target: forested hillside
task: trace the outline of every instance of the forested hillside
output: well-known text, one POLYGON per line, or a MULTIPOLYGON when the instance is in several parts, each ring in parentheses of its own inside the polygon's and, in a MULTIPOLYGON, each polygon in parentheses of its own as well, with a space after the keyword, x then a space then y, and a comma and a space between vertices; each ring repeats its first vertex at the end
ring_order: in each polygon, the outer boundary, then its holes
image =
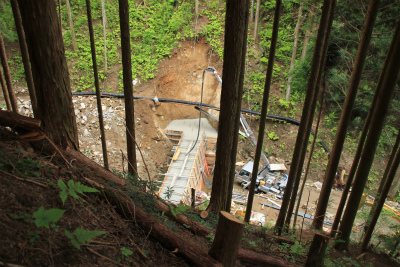
MULTIPOLYGON (((389 266, 391 260, 399 260, 399 254, 400 170, 388 167, 398 164, 400 119, 400 76, 394 84, 394 91, 387 103, 388 113, 378 119, 384 123, 376 150, 372 149, 365 186, 353 187, 349 178, 351 170, 361 172, 353 159, 364 142, 359 142, 363 135, 374 134, 374 125, 363 130, 373 111, 371 107, 376 90, 386 90, 382 86, 389 63, 399 26, 400 3, 396 0, 380 0, 378 11, 355 100, 344 136, 343 148, 335 152, 342 115, 347 103, 360 44, 363 38, 364 23, 369 17, 368 6, 377 0, 282 0, 278 34, 267 113, 285 120, 268 119, 261 148, 269 159, 287 166, 289 170, 298 168, 297 175, 309 189, 308 198, 294 187, 292 195, 293 206, 297 195, 305 214, 316 213, 313 225, 298 221, 286 235, 289 240, 268 243, 273 233, 281 235, 277 210, 288 210, 283 204, 285 195, 273 195, 274 200, 260 194, 255 210, 263 212, 266 200, 271 201, 269 222, 262 227, 245 227, 240 257, 244 260, 236 266, 245 266, 247 252, 272 255, 289 264, 304 264, 315 230, 323 230, 328 241, 327 229, 314 224, 318 219, 341 221, 341 214, 334 216, 344 187, 359 192, 360 201, 353 201, 355 222, 348 223, 349 238, 344 242, 341 238, 342 231, 337 228, 330 233, 332 238, 338 233, 337 239, 328 246, 327 266, 357 266, 359 260, 378 265, 374 252, 383 253, 381 266, 389 266), (309 119, 312 134, 304 138, 304 166, 296 161, 296 141, 308 106, 304 104, 309 93, 311 71, 316 57, 323 54, 316 45, 325 2, 336 6, 326 51, 327 55, 321 70, 321 79, 316 86, 320 91, 309 119), (385 184, 380 182, 393 174, 394 180, 387 196, 391 206, 383 211, 367 255, 355 257, 372 217, 370 206, 380 195, 385 184), (329 168, 335 159, 330 158, 332 150, 339 155, 326 201, 319 201, 322 184, 327 180, 329 168), (317 207, 325 205, 319 218, 317 207)), ((100 107, 105 111, 108 140, 113 164, 111 177, 118 182, 101 183, 108 178, 95 176, 98 169, 80 162, 73 172, 63 168, 72 168, 73 154, 67 157, 51 155, 32 150, 22 138, 7 129, 0 128, 0 135, 19 142, 2 144, 0 154, 0 176, 10 174, 13 180, 0 188, 5 193, 8 185, 22 189, 16 197, 7 193, 13 207, 0 212, 9 224, 11 219, 20 222, 15 231, 9 231, 5 245, 27 224, 30 237, 11 244, 23 250, 26 245, 30 253, 23 262, 27 264, 37 248, 46 252, 33 261, 34 265, 44 259, 47 265, 55 265, 71 258, 61 253, 53 256, 52 244, 60 251, 80 250, 79 259, 75 259, 77 265, 92 262, 81 250, 80 245, 93 254, 91 246, 99 246, 108 263, 113 266, 133 265, 137 260, 138 266, 182 265, 187 263, 174 255, 187 255, 175 243, 161 246, 157 241, 164 229, 174 240, 182 237, 199 246, 203 256, 215 239, 216 215, 200 219, 198 212, 207 208, 208 202, 194 210, 180 204, 167 206, 156 197, 151 179, 162 176, 171 159, 170 144, 165 141, 162 131, 169 122, 175 119, 197 118, 198 112, 193 107, 136 101, 134 122, 138 148, 137 175, 126 173, 125 151, 126 106, 119 100, 109 98, 100 107), (36 227, 33 223, 40 212, 54 206, 67 211, 65 216, 36 227), (34 191, 50 197, 45 204, 35 200, 33 206, 26 205, 35 196, 27 187, 18 185, 18 181, 32 183, 40 187, 34 191), (80 225, 92 230, 103 229, 92 237, 78 241, 80 225), (152 217, 137 219, 128 204, 130 200, 152 217), (70 224, 68 220, 77 214, 96 217, 96 224, 82 218, 70 224), (94 188, 79 188, 75 194, 73 180, 88 184, 94 188), (113 199, 120 191, 128 200, 123 203, 113 199), (113 224, 114 205, 121 218, 113 224), (202 236, 197 236, 197 223, 201 223, 202 236), (68 187, 71 196, 64 207, 68 187), (61 167, 58 172, 52 158, 56 160, 61 167), (180 214, 184 217, 182 225, 177 222, 180 214), (87 197, 82 189, 95 193, 87 197), (110 220, 102 225, 104 215, 110 220), (134 234, 126 235, 128 228, 134 234), (60 236, 57 229, 66 234, 60 236), (114 248, 107 252, 107 246, 114 248)), ((214 66, 224 80, 224 41, 227 0, 129 0, 129 25, 134 95, 155 97, 206 103, 220 107, 221 87, 217 80, 207 81, 203 100, 204 69, 214 66)), ((245 115, 257 137, 260 126, 264 89, 271 47, 276 1, 249 0, 250 7, 243 80, 242 107, 253 115, 245 115)), ((73 92, 95 92, 92 57, 86 8, 87 0, 60 0, 55 2, 73 92)), ((124 93, 119 0, 90 0, 91 5, 100 88, 102 92, 124 93)), ((3 37, 12 81, 16 89, 20 108, 30 115, 26 80, 11 5, 8 0, 0 0, 0 32, 3 37)), ((72 102, 79 131, 80 151, 101 165, 103 157, 100 151, 98 116, 93 98, 78 97, 72 102)), ((255 149, 241 131, 237 144, 237 162, 240 166, 255 159, 255 149)), ((19 257, 20 250, 15 250, 10 257, 19 257)), ((243 184, 234 184, 241 190, 245 191, 243 184)), ((290 228, 290 215, 285 223, 290 228)), ((96 265, 104 262, 97 257, 96 265)), ((213 116, 219 112, 210 109, 213 116)), ((386 96, 379 95, 377 102, 386 96)))

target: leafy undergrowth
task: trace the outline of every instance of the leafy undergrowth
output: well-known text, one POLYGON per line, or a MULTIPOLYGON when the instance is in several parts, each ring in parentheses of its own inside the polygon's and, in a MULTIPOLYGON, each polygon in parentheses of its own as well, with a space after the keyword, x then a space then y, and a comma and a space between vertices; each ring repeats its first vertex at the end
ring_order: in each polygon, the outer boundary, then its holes
MULTIPOLYGON (((29 144, 15 141, 0 142, 0 195, 0 263, 15 264, 26 266, 191 266, 175 252, 167 249, 151 237, 151 233, 140 228, 134 220, 124 219, 118 208, 110 204, 106 197, 87 182, 98 178, 96 174, 87 169, 68 167, 66 162, 56 154, 46 155, 32 148, 29 144)), ((180 225, 155 208, 155 201, 151 193, 143 193, 141 189, 149 185, 135 177, 126 177, 129 185, 122 189, 125 196, 129 197, 136 205, 183 238, 197 245, 200 251, 208 251, 215 236, 214 230, 217 223, 217 216, 211 214, 206 220, 200 219, 197 211, 180 206, 172 208, 174 214, 184 214, 209 228, 212 232, 206 237, 197 236, 192 233, 189 225, 180 225)), ((298 264, 304 264, 312 235, 306 235, 303 242, 296 241, 294 245, 280 244, 270 237, 272 230, 266 227, 247 225, 242 240, 242 248, 279 258, 298 264)), ((345 261, 337 259, 337 252, 326 262, 332 266, 339 264, 346 266, 356 266, 356 262, 368 266, 396 266, 387 258, 374 254, 365 254, 365 263, 343 254, 345 261), (382 262, 389 262, 389 265, 382 265, 382 262)), ((0 132, 1 139, 16 137, 3 128, 0 132)), ((237 266, 250 266, 237 260, 237 266)))

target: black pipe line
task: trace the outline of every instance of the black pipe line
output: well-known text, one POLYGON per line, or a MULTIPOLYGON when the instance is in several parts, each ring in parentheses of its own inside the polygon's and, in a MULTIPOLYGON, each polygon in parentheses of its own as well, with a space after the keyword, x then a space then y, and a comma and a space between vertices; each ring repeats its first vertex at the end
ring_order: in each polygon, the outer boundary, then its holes
MULTIPOLYGON (((156 98, 141 96, 133 96, 133 99, 146 99, 151 100, 155 102, 163 102, 183 104, 190 105, 206 107, 212 109, 219 110, 219 108, 205 103, 187 101, 163 98, 156 98)), ((277 115, 267 114, 267 118, 276 120, 283 121, 296 125, 300 125, 300 121, 290 118, 282 116, 277 115)), ((100 96, 106 96, 120 98, 124 98, 124 93, 116 93, 102 92, 100 96)), ((72 95, 82 96, 95 95, 95 92, 72 92, 72 95)), ((260 116, 261 114, 260 112, 254 111, 247 109, 240 109, 244 113, 251 114, 260 116)), ((319 143, 330 156, 330 151, 326 145, 321 141, 317 143, 319 143)), ((315 134, 313 130, 310 131, 313 135, 315 134)))

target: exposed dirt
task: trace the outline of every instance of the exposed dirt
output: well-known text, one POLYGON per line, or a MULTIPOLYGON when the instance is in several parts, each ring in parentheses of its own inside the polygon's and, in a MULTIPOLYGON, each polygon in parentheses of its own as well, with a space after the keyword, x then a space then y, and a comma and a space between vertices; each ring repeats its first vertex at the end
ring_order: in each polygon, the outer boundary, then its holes
MULTIPOLYGON (((222 77, 222 65, 215 53, 211 53, 208 45, 202 39, 193 48, 193 42, 181 42, 179 49, 175 48, 170 59, 162 60, 156 78, 147 82, 140 81, 134 88, 136 95, 184 100, 196 102, 200 102, 201 86, 203 71, 207 66, 214 66, 222 77)), ((157 104, 149 100, 135 100, 136 140, 140 148, 137 152, 139 176, 147 178, 146 165, 153 179, 168 163, 172 153, 168 144, 165 140, 161 130, 167 126, 169 122, 175 119, 192 118, 198 118, 198 112, 194 107, 168 103, 157 104)), ((102 104, 103 108, 110 168, 120 172, 127 169, 127 165, 121 154, 126 154, 126 141, 124 99, 102 98, 102 104)), ((80 97, 74 96, 73 98, 79 133, 80 151, 102 165, 102 156, 100 136, 97 115, 96 101, 94 97, 80 97)), ((265 136, 267 151, 271 163, 285 163, 289 171, 291 157, 297 134, 298 126, 269 121, 266 128, 274 131, 280 137, 279 141, 272 141, 265 136)), ((314 182, 322 179, 324 162, 327 163, 327 156, 322 153, 318 159, 313 159, 314 167, 310 173, 309 182, 301 200, 300 211, 313 215, 320 190, 312 186, 314 182)), ((220 86, 216 78, 210 74, 205 74, 204 103, 219 106, 220 86)), ((256 197, 254 202, 253 209, 266 215, 266 221, 276 221, 278 211, 271 208, 262 208, 261 202, 269 203, 265 198, 256 197)), ((239 144, 238 161, 244 161, 252 160, 255 150, 247 140, 240 139, 239 144)), ((21 114, 30 114, 26 88, 16 86, 17 95, 21 101, 21 114)), ((332 191, 330 204, 328 208, 327 220, 332 220, 341 195, 340 191, 332 191)), ((271 93, 271 103, 281 97, 282 91, 277 87, 273 87, 271 93)), ((258 119, 252 115, 247 118, 255 133, 258 125, 258 119)), ((348 170, 351 160, 346 157, 341 163, 341 168, 348 170)), ((241 186, 235 185, 235 191, 242 192, 241 186)), ((54 194, 53 199, 48 201, 60 204, 55 200, 58 196, 54 194)), ((306 220, 304 225, 306 230, 311 221, 306 220)), ((116 85, 115 81, 110 80, 108 86, 116 85)), ((34 206, 23 212, 32 213, 34 206)), ((115 258, 117 250, 108 255, 115 258)), ((117 242, 123 245, 126 240, 122 240, 117 242)), ((289 111, 282 111, 281 115, 285 115, 289 111)), ((211 121, 213 126, 217 127, 216 123, 211 121)), ((298 113, 295 118, 300 119, 298 113)), ((279 200, 272 199, 279 204, 279 200)), ((209 192, 211 187, 206 187, 209 192)), ((209 111, 216 115, 215 111, 209 111)), ((34 198, 30 196, 26 199, 34 198)))

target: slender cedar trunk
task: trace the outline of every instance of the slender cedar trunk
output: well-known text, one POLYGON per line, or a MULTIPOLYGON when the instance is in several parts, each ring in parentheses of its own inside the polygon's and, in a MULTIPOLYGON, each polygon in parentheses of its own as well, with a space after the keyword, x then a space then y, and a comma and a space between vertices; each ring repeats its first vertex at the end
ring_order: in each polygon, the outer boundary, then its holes
POLYGON ((28 50, 25 38, 25 34, 23 29, 21 16, 18 5, 17 0, 11 0, 11 2, 14 18, 15 23, 19 41, 21 54, 24 67, 25 75, 28 89, 31 101, 32 109, 35 118, 37 115, 37 104, 36 97, 33 80, 31 68, 30 67, 28 50))
POLYGON ((0 57, 3 68, 5 78, 9 97, 12 109, 15 113, 18 113, 18 107, 14 91, 12 85, 11 77, 10 73, 7 59, 6 54, 3 38, 1 32, 0 33, 0 57))
POLYGON ((393 164, 396 155, 396 151, 398 151, 400 143, 400 130, 393 148, 391 155, 387 164, 386 167, 384 174, 381 180, 379 188, 378 188, 376 196, 373 204, 370 210, 369 215, 365 224, 364 228, 364 232, 367 233, 370 223, 370 222, 373 217, 378 204, 383 193, 384 188, 388 179, 389 173, 393 164))
POLYGON ((241 105, 241 98, 243 89, 243 85, 245 61, 247 37, 249 0, 243 1, 228 0, 226 5, 225 38, 224 58, 223 69, 224 69, 221 96, 220 111, 216 160, 212 189, 212 193, 208 210, 212 212, 218 212, 225 209, 230 208, 230 199, 235 171, 235 165, 237 149, 239 122, 241 105))
POLYGON ((254 20, 254 0, 251 0, 250 9, 249 25, 251 25, 251 24, 254 20))
POLYGON ((391 198, 394 198, 398 191, 400 187, 400 175, 398 175, 396 180, 394 182, 391 188, 390 189, 388 196, 391 198))
MULTIPOLYGON (((391 155, 395 155, 392 166, 387 165, 387 169, 389 169, 387 179, 385 184, 382 190, 381 196, 380 196, 372 217, 371 222, 370 222, 362 243, 362 250, 367 250, 368 245, 370 241, 372 235, 380 214, 385 203, 385 201, 395 177, 397 169, 398 169, 400 162, 400 151, 397 147, 397 153, 394 149, 391 155)), ((399 140, 400 138, 400 133, 399 131, 398 138, 399 140)))
POLYGON ((314 137, 311 146, 307 164, 304 176, 300 190, 298 194, 298 199, 294 215, 293 225, 293 229, 295 229, 296 225, 297 217, 301 200, 305 185, 308 175, 312 157, 315 145, 315 143, 317 139, 320 121, 323 108, 324 104, 324 95, 326 90, 325 89, 325 78, 323 81, 323 85, 322 90, 319 97, 319 110, 317 122, 316 124, 314 137))
POLYGON ((260 1, 261 0, 257 0, 256 12, 255 17, 255 23, 253 37, 255 44, 258 42, 256 42, 258 27, 259 17, 260 1))
POLYGON ((103 26, 104 44, 104 72, 106 76, 107 74, 108 65, 107 62, 107 47, 106 30, 107 19, 106 17, 105 0, 101 0, 102 6, 102 12, 103 26))
POLYGON ((197 17, 199 14, 199 0, 195 0, 195 13, 197 17))
POLYGON ((301 171, 302 163, 301 156, 303 155, 302 151, 307 149, 303 148, 308 144, 308 138, 310 131, 311 124, 307 123, 307 119, 313 116, 315 108, 312 105, 316 100, 319 87, 319 83, 321 75, 320 67, 324 60, 325 55, 324 42, 329 23, 328 24, 329 15, 331 11, 331 2, 337 3, 335 1, 325 0, 322 12, 318 34, 316 42, 310 76, 307 87, 307 92, 305 100, 303 112, 292 159, 292 163, 281 207, 277 220, 275 228, 276 233, 280 235, 283 229, 284 222, 289 204, 294 182, 295 182, 297 173, 300 168, 301 171))
POLYGON ((1 68, 0 69, 0 81, 3 93, 4 98, 6 103, 7 109, 9 111, 13 110, 12 109, 10 101, 8 94, 7 89, 1 68))
POLYGON ((374 158, 380 135, 383 127, 384 122, 394 91, 400 68, 400 61, 397 59, 400 58, 400 22, 399 22, 395 31, 392 42, 385 60, 385 65, 378 82, 377 91, 379 94, 377 103, 372 116, 367 137, 355 178, 353 188, 348 201, 346 209, 344 213, 337 238, 345 241, 336 245, 337 248, 343 250, 348 250, 349 241, 352 228, 365 185, 368 179, 368 175, 374 158))
POLYGON ((273 30, 268 63, 265 83, 263 97, 261 114, 259 127, 259 131, 256 150, 251 180, 246 211, 244 221, 249 223, 250 219, 254 195, 255 188, 260 158, 262 151, 266 118, 267 114, 269 95, 272 78, 274 62, 275 62, 275 55, 277 39, 278 39, 279 23, 282 2, 281 0, 277 0, 276 5, 274 19, 273 30))
POLYGON ((122 59, 123 69, 123 81, 125 100, 126 126, 127 148, 128 160, 130 164, 128 164, 128 171, 133 175, 137 174, 137 169, 136 152, 134 139, 135 137, 135 130, 134 109, 133 94, 132 75, 131 52, 130 43, 129 20, 129 11, 128 0, 119 0, 119 11, 120 19, 121 39, 122 59))
POLYGON ((298 15, 298 17, 295 29, 295 34, 293 48, 290 66, 289 71, 288 83, 286 91, 286 101, 289 101, 290 97, 291 85, 292 75, 291 71, 293 70, 295 62, 298 45, 298 39, 300 31, 300 26, 302 22, 302 14, 303 2, 301 2, 300 5, 298 15))
POLYGON ((372 113, 375 108, 377 100, 377 90, 376 90, 372 101, 370 107, 360 138, 359 142, 353 162, 349 172, 348 178, 347 178, 337 210, 330 234, 331 237, 335 237, 341 218, 347 199, 350 188, 357 170, 360 159, 364 146, 365 140, 367 136, 370 122, 371 122, 372 113))
POLYGON ((90 0, 86 0, 87 15, 88 19, 88 24, 90 36, 91 49, 92 55, 93 67, 94 77, 96 92, 97 107, 99 116, 99 124, 100 128, 101 138, 103 156, 104 168, 109 169, 108 161, 108 157, 106 145, 106 139, 104 127, 103 113, 102 110, 100 90, 98 75, 97 62, 96 57, 95 44, 93 28, 91 10, 90 0))
MULTIPOLYGON (((308 44, 311 34, 311 33, 310 29, 306 29, 306 32, 305 37, 303 43, 303 47, 301 56, 301 60, 304 61, 305 58, 307 53, 307 48, 308 44)), ((311 5, 309 12, 310 14, 309 20, 311 23, 310 27, 312 31, 314 28, 313 18, 314 16, 314 5, 311 5)))
POLYGON ((78 136, 70 86, 69 76, 63 41, 57 15, 56 6, 54 0, 38 0, 34 1, 24 0, 19 0, 18 2, 24 27, 31 63, 33 77, 38 108, 38 114, 37 118, 41 120, 46 134, 55 144, 65 148, 69 146, 75 149, 79 148, 78 136))
MULTIPOLYGON (((67 12, 68 14, 69 22, 71 33, 73 48, 74 51, 77 51, 78 49, 76 41, 75 33, 74 28, 72 17, 70 4, 69 0, 66 0, 67 12)), ((60 16, 61 18, 61 15, 60 16)))
POLYGON ((317 229, 322 229, 324 217, 325 215, 330 195, 341 156, 344 142, 346 137, 346 133, 349 125, 354 104, 359 86, 368 49, 370 42, 380 0, 371 0, 369 6, 359 47, 357 53, 349 86, 346 98, 338 128, 324 179, 312 225, 317 229))

